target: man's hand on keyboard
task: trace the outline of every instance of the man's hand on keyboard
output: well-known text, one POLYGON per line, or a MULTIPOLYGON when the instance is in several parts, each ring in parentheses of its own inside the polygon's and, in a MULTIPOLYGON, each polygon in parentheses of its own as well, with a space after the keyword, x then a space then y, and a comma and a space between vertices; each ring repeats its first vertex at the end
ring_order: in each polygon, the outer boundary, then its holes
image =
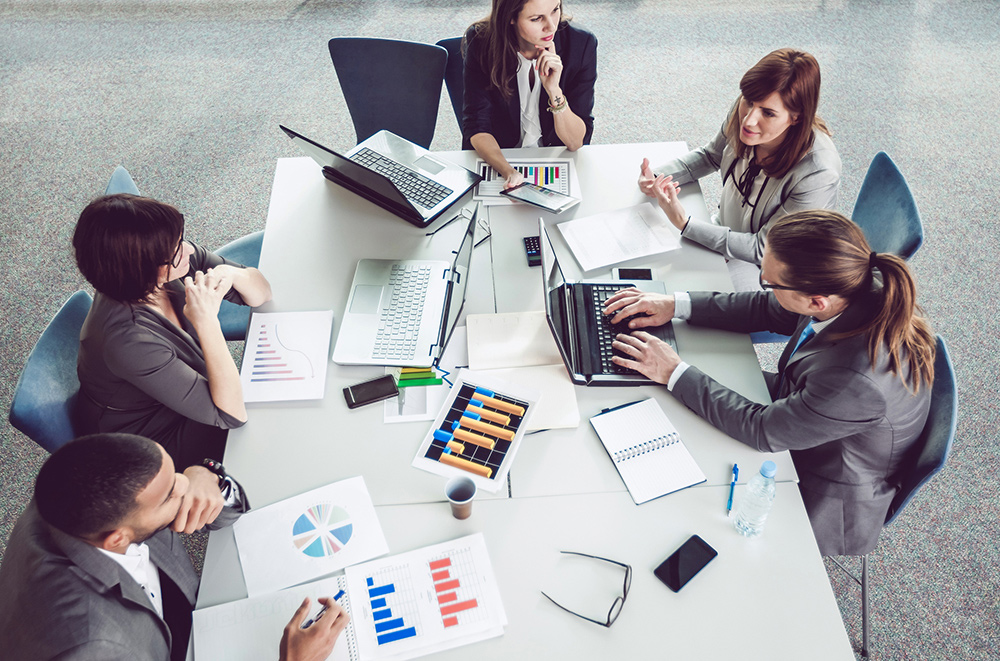
POLYGON ((636 317, 628 323, 628 327, 633 330, 642 328, 660 326, 670 322, 674 314, 674 296, 640 291, 631 287, 620 291, 605 301, 603 314, 612 315, 611 324, 618 324, 630 317, 636 317))
POLYGON ((678 355, 669 344, 644 331, 636 331, 629 335, 618 334, 612 346, 627 357, 616 355, 611 359, 615 364, 635 370, 656 382, 667 385, 671 375, 681 361, 678 355))

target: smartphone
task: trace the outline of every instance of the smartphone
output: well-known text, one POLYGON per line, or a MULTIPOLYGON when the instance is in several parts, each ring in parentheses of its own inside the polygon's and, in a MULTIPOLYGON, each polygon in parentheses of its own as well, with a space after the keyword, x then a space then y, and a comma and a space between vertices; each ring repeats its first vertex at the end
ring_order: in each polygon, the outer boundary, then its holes
POLYGON ((344 394, 348 407, 352 409, 368 404, 398 396, 398 388, 393 375, 385 375, 374 379, 353 385, 343 389, 344 394))
POLYGON ((644 280, 649 281, 653 280, 651 269, 645 268, 614 268, 612 270, 613 278, 617 280, 644 280))
POLYGON ((654 570, 655 576, 673 591, 677 592, 712 560, 717 556, 718 552, 697 535, 692 535, 689 539, 654 570))
POLYGON ((553 213, 559 213, 579 203, 579 199, 524 181, 521 185, 502 190, 501 195, 537 206, 553 213))

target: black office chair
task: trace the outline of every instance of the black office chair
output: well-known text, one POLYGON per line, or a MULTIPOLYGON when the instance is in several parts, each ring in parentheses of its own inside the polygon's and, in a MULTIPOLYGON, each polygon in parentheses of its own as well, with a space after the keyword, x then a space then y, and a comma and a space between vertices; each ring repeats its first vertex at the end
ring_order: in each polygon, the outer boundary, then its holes
MULTIPOLYGON (((902 471, 900 488, 890 505, 884 524, 885 527, 895 521, 920 488, 942 469, 948 457, 954 439, 957 422, 957 392, 952 364, 943 338, 937 335, 937 349, 935 363, 935 372, 928 418, 915 446, 916 452, 910 464, 902 471)), ((870 625, 869 620, 868 554, 861 556, 861 573, 858 577, 835 558, 829 558, 862 588, 862 655, 867 657, 869 652, 870 625)))
POLYGON ((460 134, 463 129, 462 119, 464 104, 464 59, 461 52, 462 37, 455 37, 439 40, 437 45, 446 49, 448 53, 447 65, 445 71, 445 81, 454 113, 458 122, 460 134))
POLYGON ((329 40, 329 50, 355 129, 358 144, 380 130, 385 129, 429 149, 434 134, 448 54, 441 46, 399 40, 353 37, 339 37, 329 40))
POLYGON ((29 355, 15 389, 9 415, 10 423, 46 450, 52 452, 77 436, 75 421, 75 408, 80 386, 77 374, 77 359, 80 341, 80 332, 92 303, 91 294, 81 290, 72 295, 63 305, 45 329, 29 355))

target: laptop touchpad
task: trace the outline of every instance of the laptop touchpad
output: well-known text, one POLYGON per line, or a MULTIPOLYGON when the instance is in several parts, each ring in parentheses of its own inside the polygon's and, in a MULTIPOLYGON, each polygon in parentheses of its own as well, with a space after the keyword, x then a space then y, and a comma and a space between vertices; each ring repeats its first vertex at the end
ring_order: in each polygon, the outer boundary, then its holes
POLYGON ((357 285, 354 291, 354 295, 351 302, 350 312, 357 314, 374 314, 378 312, 383 287, 379 285, 357 285))
POLYGON ((422 156, 412 164, 417 167, 432 174, 437 174, 446 168, 444 165, 427 156, 422 156))

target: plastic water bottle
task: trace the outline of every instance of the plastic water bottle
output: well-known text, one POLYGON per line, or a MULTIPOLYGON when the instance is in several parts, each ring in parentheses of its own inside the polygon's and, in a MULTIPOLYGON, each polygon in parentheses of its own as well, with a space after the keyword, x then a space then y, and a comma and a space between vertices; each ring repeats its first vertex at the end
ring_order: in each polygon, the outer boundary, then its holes
POLYGON ((734 512, 733 523, 736 530, 746 537, 753 537, 760 535, 763 531, 765 522, 771 508, 775 494, 775 482, 776 464, 771 461, 765 461, 761 466, 759 473, 751 479, 734 512))

